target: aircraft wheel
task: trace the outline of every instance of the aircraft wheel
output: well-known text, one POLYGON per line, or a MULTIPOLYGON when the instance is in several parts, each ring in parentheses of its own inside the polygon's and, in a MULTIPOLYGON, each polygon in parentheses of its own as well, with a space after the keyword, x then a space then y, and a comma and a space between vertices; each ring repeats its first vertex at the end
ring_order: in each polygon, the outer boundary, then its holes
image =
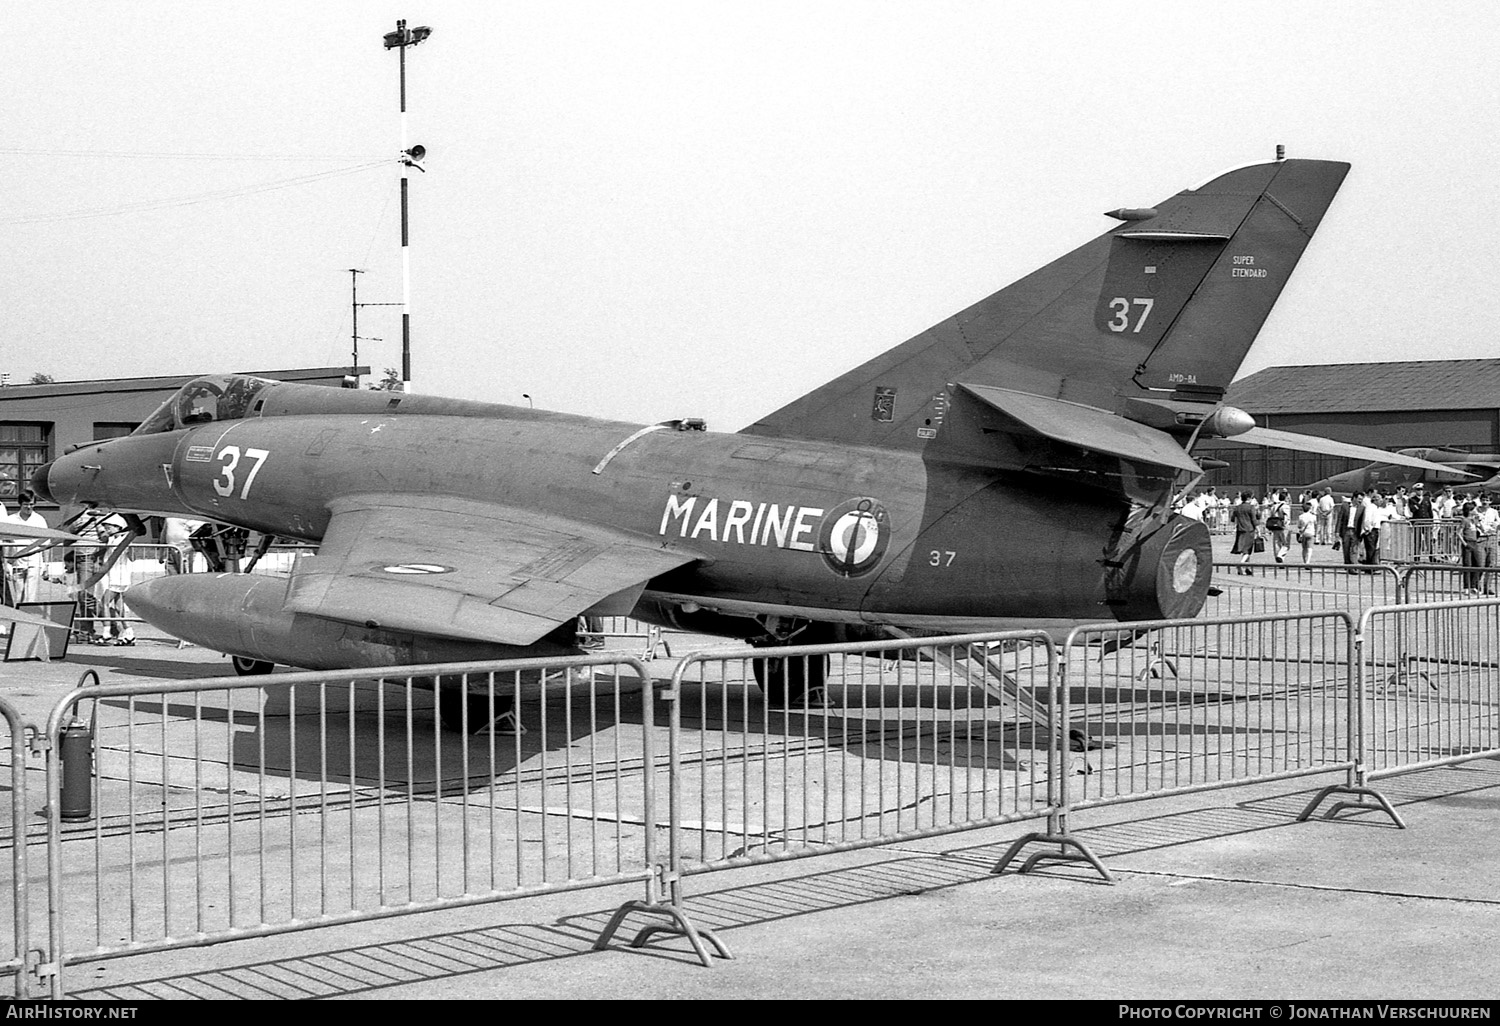
POLYGON ((244 676, 251 676, 269 674, 273 671, 274 663, 243 656, 232 656, 232 665, 237 675, 244 676))
POLYGON ((826 655, 779 658, 774 655, 774 646, 763 650, 763 657, 754 659, 752 665, 756 681, 768 704, 773 708, 801 707, 814 704, 822 704, 829 662, 826 655))
MULTIPOLYGON (((469 694, 458 686, 448 686, 440 689, 437 699, 438 715, 444 728, 457 732, 465 729, 464 713, 467 706, 467 728, 470 733, 480 733, 490 724, 491 708, 488 694, 469 694)), ((497 694, 494 699, 493 714, 496 720, 512 712, 514 703, 512 696, 497 694)), ((513 732, 502 722, 500 732, 505 733, 513 732)))

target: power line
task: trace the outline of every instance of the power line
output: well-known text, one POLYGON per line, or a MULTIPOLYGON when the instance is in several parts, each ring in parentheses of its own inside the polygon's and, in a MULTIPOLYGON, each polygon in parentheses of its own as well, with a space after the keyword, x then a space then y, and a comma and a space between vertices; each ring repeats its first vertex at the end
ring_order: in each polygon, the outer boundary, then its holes
POLYGON ((193 205, 274 191, 359 173, 390 165, 392 159, 383 159, 349 167, 185 197, 142 201, 114 206, 61 213, 5 218, 0 218, 0 224, 11 225, 38 224, 111 216, 193 205))
POLYGON ((143 159, 168 160, 267 162, 328 162, 365 161, 377 159, 375 155, 367 154, 337 155, 279 154, 238 154, 182 153, 138 151, 77 150, 0 147, 0 154, 27 156, 60 156, 107 159, 143 159))

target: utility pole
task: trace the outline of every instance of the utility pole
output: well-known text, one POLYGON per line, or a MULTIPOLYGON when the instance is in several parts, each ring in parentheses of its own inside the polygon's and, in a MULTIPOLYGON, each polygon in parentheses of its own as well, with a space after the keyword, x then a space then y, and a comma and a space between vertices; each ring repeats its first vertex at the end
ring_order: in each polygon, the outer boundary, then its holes
POLYGON ((391 302, 371 303, 359 303, 357 296, 357 275, 363 273, 367 273, 365 269, 348 268, 351 278, 351 293, 352 355, 351 375, 355 377, 357 387, 358 383, 359 367, 358 342, 362 340, 367 341, 384 341, 378 337, 364 337, 358 335, 358 311, 361 307, 376 306, 398 306, 404 304, 391 302))
POLYGON ((408 167, 414 167, 422 171, 419 161, 425 156, 425 148, 420 145, 407 147, 407 123, 405 57, 406 48, 418 44, 430 36, 432 29, 427 26, 418 26, 408 31, 406 20, 400 19, 395 31, 384 35, 383 40, 386 49, 396 48, 399 52, 400 100, 400 163, 401 249, 403 284, 402 289, 402 373, 403 391, 411 392, 409 255, 408 206, 408 167))
POLYGON ((351 309, 352 331, 352 348, 351 375, 355 377, 355 383, 357 388, 359 371, 358 343, 360 339, 358 335, 358 310, 359 306, 357 298, 357 274, 364 273, 363 269, 350 268, 351 280, 351 309))

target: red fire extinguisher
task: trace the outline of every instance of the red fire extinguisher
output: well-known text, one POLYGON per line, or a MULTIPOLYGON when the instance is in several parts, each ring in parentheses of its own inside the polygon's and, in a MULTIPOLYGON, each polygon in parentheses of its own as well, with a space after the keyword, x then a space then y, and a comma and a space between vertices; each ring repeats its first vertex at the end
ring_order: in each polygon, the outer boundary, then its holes
MULTIPOLYGON (((62 776, 59 810, 60 819, 65 822, 80 822, 92 819, 93 758, 95 721, 97 717, 98 704, 96 699, 89 720, 85 723, 78 715, 78 706, 74 705, 73 718, 60 733, 59 746, 62 776)), ((92 674, 96 685, 99 681, 94 670, 88 670, 80 680, 80 685, 92 674)))

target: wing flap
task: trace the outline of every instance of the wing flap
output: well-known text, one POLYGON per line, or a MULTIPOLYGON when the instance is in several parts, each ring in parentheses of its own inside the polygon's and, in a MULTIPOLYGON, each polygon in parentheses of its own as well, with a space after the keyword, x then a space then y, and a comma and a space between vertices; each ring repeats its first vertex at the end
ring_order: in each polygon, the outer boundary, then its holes
POLYGON ((562 517, 545 516, 513 507, 467 500, 396 495, 363 495, 337 499, 318 556, 299 560, 288 586, 288 610, 349 622, 513 645, 529 645, 578 614, 611 597, 640 587, 653 577, 699 558, 695 553, 664 547, 660 542, 562 517))
POLYGON ((1173 437, 1165 432, 1126 419, 1107 410, 1030 393, 983 385, 959 383, 960 388, 1036 433, 1077 447, 1198 474, 1200 468, 1173 437))

